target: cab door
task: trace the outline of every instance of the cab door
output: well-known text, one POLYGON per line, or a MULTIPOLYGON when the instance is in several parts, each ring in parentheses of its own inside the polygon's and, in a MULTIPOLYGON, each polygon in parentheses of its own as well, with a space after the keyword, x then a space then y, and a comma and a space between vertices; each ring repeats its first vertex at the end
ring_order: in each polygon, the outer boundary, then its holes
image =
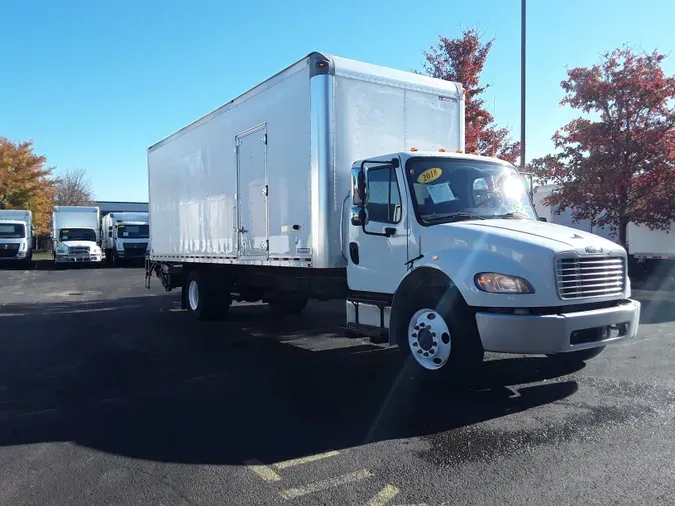
POLYGON ((349 226, 348 262, 347 272, 349 289, 353 291, 392 295, 407 272, 408 251, 408 224, 407 193, 399 158, 389 161, 365 161, 362 166, 352 169, 352 203, 351 220, 349 226), (359 177, 365 192, 365 200, 359 194, 359 177))

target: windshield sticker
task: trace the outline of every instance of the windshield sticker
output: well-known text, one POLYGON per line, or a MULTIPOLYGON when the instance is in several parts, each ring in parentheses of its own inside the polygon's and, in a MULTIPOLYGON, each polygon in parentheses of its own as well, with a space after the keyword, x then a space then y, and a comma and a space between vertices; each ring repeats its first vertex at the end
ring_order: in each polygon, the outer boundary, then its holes
POLYGON ((451 189, 449 183, 446 182, 441 184, 431 185, 426 188, 434 204, 453 201, 457 199, 451 189))
POLYGON ((442 174, 442 170, 439 168, 431 168, 421 173, 418 177, 416 182, 424 184, 437 180, 442 174))
POLYGON ((129 232, 123 232, 123 236, 126 237, 129 235, 129 232))

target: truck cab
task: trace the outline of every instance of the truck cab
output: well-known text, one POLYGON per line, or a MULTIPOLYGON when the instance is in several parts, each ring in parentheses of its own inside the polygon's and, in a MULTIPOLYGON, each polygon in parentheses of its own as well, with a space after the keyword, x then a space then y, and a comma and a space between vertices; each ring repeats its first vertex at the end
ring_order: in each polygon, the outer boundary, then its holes
POLYGON ((145 259, 149 241, 149 222, 148 213, 117 212, 104 215, 102 223, 103 248, 106 260, 114 264, 122 260, 126 261, 141 260, 145 259))
POLYGON ((99 211, 98 207, 64 206, 55 206, 52 217, 52 230, 54 261, 56 267, 74 263, 91 263, 99 265, 102 259, 102 253, 100 245, 99 211))
POLYGON ((0 262, 5 263, 20 263, 28 266, 32 261, 32 255, 34 235, 31 210, 0 210, 0 262))
POLYGON ((390 341, 412 357, 423 369, 438 370, 451 361, 453 371, 483 358, 483 351, 549 355, 582 360, 598 354, 606 345, 636 336, 641 305, 632 299, 625 250, 613 242, 585 232, 539 220, 517 169, 512 165, 498 159, 460 153, 422 152, 414 150, 358 161, 351 169, 351 208, 343 225, 346 229, 345 252, 350 297, 347 301, 347 326, 357 331, 387 333, 390 341))

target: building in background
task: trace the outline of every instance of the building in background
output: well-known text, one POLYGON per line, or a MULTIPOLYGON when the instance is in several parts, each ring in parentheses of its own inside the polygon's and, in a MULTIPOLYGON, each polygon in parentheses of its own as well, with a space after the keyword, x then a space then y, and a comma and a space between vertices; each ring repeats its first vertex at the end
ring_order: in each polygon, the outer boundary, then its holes
POLYGON ((104 201, 97 201, 92 204, 100 208, 100 213, 102 217, 111 212, 149 212, 149 204, 146 202, 126 202, 104 201))

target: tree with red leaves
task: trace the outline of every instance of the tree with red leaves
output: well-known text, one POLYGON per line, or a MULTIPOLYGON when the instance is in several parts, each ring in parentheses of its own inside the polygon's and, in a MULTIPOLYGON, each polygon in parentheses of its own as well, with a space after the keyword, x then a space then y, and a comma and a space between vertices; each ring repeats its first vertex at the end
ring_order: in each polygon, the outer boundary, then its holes
POLYGON ((500 128, 495 125, 493 116, 485 109, 485 102, 480 96, 491 84, 480 84, 480 76, 495 39, 483 43, 479 32, 475 28, 463 31, 462 36, 453 40, 439 36, 439 41, 424 53, 426 61, 423 67, 425 72, 432 77, 461 83, 465 91, 465 144, 467 152, 477 152, 482 155, 495 156, 513 163, 520 155, 520 143, 510 141, 510 128, 500 128))
POLYGON ((651 229, 668 230, 675 217, 675 109, 672 104, 675 94, 675 77, 667 77, 660 66, 666 56, 657 52, 636 54, 629 47, 603 54, 600 63, 589 68, 574 68, 568 71, 568 79, 560 84, 566 94, 561 103, 590 114, 590 118, 577 118, 555 133, 553 140, 558 152, 532 161, 532 167, 539 180, 557 183, 557 187, 544 203, 562 210, 571 208, 574 221, 590 218, 597 226, 607 226, 618 234, 618 242, 625 247, 628 222, 645 225, 651 229))

